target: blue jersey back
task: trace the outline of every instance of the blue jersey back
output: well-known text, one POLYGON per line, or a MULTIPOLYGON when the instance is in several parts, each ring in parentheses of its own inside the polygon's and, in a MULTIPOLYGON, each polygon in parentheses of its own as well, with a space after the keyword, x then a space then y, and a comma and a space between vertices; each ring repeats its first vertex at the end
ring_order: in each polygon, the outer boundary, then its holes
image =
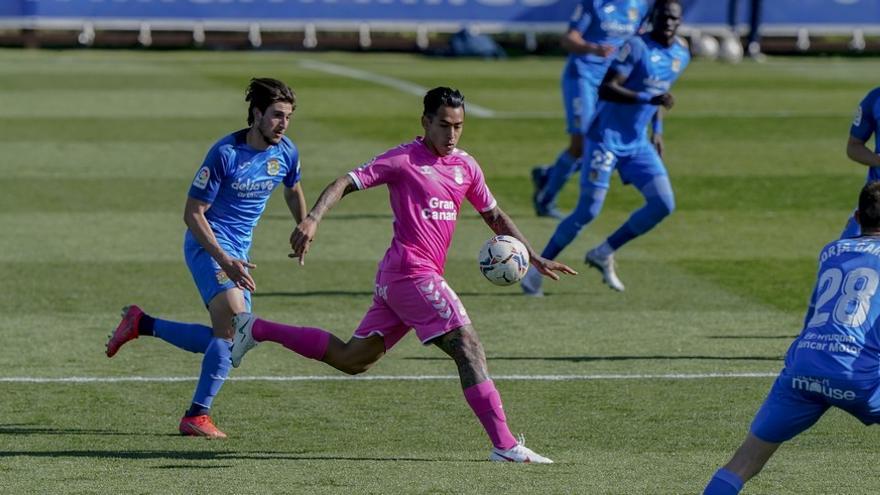
POLYGON ((300 179, 299 155, 296 146, 285 136, 278 144, 261 151, 251 148, 246 141, 247 128, 221 138, 210 150, 196 175, 188 192, 190 197, 211 204, 206 213, 206 217, 217 239, 245 252, 250 248, 253 229, 256 225, 273 190, 282 181, 288 187, 293 187, 300 179))
MULTIPOLYGON (((649 33, 631 39, 624 46, 610 69, 627 77, 624 87, 636 92, 646 92, 652 95, 658 95, 669 92, 674 83, 685 69, 690 61, 690 54, 686 42, 680 38, 676 38, 671 46, 665 46, 652 39, 649 33)), ((634 151, 647 142, 647 125, 657 110, 657 106, 647 103, 624 104, 607 101, 600 101, 594 121, 588 133, 588 139, 603 143, 608 150, 620 155, 626 155, 634 151)))
MULTIPOLYGON (((880 86, 870 91, 860 103, 858 108, 850 130, 850 135, 858 140, 866 142, 874 135, 875 139, 875 144, 874 149, 875 153, 880 153, 880 140, 877 139, 878 128, 880 128, 880 86)), ((868 171, 867 182, 880 180, 880 167, 870 167, 868 171)))
MULTIPOLYGON (((648 9, 647 0, 581 0, 574 13, 568 28, 576 31, 587 41, 602 45, 609 45, 619 49, 630 38, 636 34, 648 9)), ((600 84, 614 56, 605 57, 589 54, 570 54, 567 60, 565 70, 588 79, 596 86, 600 84)))
POLYGON ((791 345, 786 356, 786 369, 793 374, 853 380, 877 379, 880 374, 880 293, 877 288, 880 281, 880 237, 859 237, 838 240, 829 244, 820 252, 818 278, 805 319, 804 328, 799 336, 791 345))

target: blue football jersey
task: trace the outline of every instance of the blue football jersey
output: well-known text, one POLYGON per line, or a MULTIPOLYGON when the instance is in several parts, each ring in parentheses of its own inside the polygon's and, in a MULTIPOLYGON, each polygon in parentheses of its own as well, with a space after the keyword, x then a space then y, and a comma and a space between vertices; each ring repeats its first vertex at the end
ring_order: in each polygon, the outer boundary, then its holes
MULTIPOLYGON (((880 86, 870 91, 860 103, 858 108, 850 130, 850 135, 858 140, 866 142, 874 135, 875 140, 874 153, 880 153, 880 142, 877 138, 877 132, 880 127, 880 86)), ((869 167, 867 178, 868 182, 880 180, 880 167, 869 167)))
MULTIPOLYGON (((647 0, 582 0, 576 8, 569 25, 569 29, 579 32, 584 40, 601 45, 609 45, 619 49, 630 38, 637 34, 648 9, 647 0)), ((565 71, 587 79, 598 87, 615 56, 603 57, 591 54, 569 54, 566 64, 565 71)))
POLYGON ((880 337, 878 333, 880 321, 880 293, 877 288, 880 281, 880 237, 858 237, 834 241, 824 247, 819 258, 818 280, 813 291, 802 332, 789 348, 785 361, 786 369, 789 373, 800 375, 853 380, 877 379, 880 373, 880 337))
POLYGON ((215 235, 221 241, 245 252, 250 248, 253 231, 274 188, 282 182, 288 187, 293 187, 300 179, 300 168, 298 150, 292 141, 285 136, 278 144, 261 151, 251 148, 246 141, 247 128, 221 138, 211 149, 197 172, 188 193, 190 197, 211 204, 205 215, 215 235))
MULTIPOLYGON (((626 76, 624 87, 636 92, 644 92, 655 95, 667 93, 688 65, 690 58, 688 46, 683 39, 677 37, 671 46, 665 46, 653 40, 649 33, 633 38, 624 45, 610 70, 626 76)), ((596 142, 602 142, 609 151, 619 155, 627 155, 633 152, 648 141, 647 125, 656 112, 658 107, 649 103, 638 103, 630 104, 618 103, 602 100, 599 104, 595 119, 588 133, 588 138, 596 142)))

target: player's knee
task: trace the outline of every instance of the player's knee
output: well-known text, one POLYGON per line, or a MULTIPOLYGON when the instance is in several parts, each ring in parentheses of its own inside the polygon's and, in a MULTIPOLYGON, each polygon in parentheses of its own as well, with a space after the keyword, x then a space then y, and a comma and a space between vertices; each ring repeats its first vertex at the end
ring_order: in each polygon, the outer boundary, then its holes
POLYGON ((657 218, 659 220, 660 220, 671 214, 675 209, 676 205, 674 196, 671 194, 667 195, 663 195, 652 198, 651 202, 652 210, 657 218))

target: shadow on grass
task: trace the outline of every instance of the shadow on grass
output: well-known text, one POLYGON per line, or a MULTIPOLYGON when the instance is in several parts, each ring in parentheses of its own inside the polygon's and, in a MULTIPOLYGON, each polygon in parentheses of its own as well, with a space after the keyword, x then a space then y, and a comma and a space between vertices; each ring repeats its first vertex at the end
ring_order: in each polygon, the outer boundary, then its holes
MULTIPOLYGON (((783 356, 721 356, 687 355, 672 356, 656 355, 647 355, 645 356, 551 356, 547 357, 541 356, 487 356, 488 361, 560 361, 577 363, 599 361, 636 361, 645 360, 654 361, 677 360, 709 360, 732 361, 783 361, 783 356)), ((448 361, 449 357, 404 357, 403 360, 437 361, 448 361)))
POLYGON ((0 436, 7 435, 86 435, 113 436, 149 436, 153 437, 172 436, 181 436, 176 434, 139 432, 126 432, 103 429, 73 428, 43 427, 27 424, 0 424, 0 436))
MULTIPOLYGON (((177 450, 154 450, 138 451, 116 450, 66 450, 44 451, 0 451, 0 459, 16 457, 59 458, 85 458, 139 460, 213 461, 250 460, 330 461, 399 462, 485 462, 480 459, 447 459, 403 457, 311 455, 301 453, 289 452, 224 452, 177 450)), ((159 469, 202 467, 206 466, 165 466, 155 467, 159 469)))

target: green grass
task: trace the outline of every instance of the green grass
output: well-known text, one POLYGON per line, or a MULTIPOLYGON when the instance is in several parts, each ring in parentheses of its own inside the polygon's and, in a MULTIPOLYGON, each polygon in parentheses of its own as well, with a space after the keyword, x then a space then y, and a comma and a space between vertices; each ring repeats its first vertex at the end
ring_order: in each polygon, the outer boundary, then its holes
MULTIPOLYGON (((331 179, 419 132, 420 98, 368 83, 334 77, 299 66, 304 58, 345 65, 422 84, 459 86, 471 102, 507 114, 494 120, 469 117, 461 146, 478 158, 500 203, 538 248, 556 226, 531 214, 529 168, 550 161, 565 141, 558 90, 559 58, 521 58, 495 62, 430 59, 397 54, 72 51, 0 51, 0 270, 3 274, 1 377, 194 377, 201 358, 148 338, 131 343, 112 361, 103 356, 103 341, 123 304, 136 302, 157 315, 187 321, 208 321, 181 257, 182 209, 189 183, 206 150, 218 137, 244 125, 243 89, 250 76, 279 76, 294 86, 300 101, 290 134, 300 147, 309 203, 331 179)), ((0 493, 512 493, 695 494, 738 445, 773 378, 678 379, 657 378, 562 381, 497 380, 512 430, 526 433, 529 445, 558 461, 552 466, 508 466, 484 462, 489 445, 453 379, 418 381, 229 381, 216 401, 215 418, 231 439, 213 442, 175 436, 177 420, 188 404, 195 381, 168 382, 0 384, 0 493)), ((694 62, 675 89, 678 104, 666 119, 667 162, 679 208, 665 223, 620 251, 617 263, 628 292, 609 292, 591 270, 548 286, 545 300, 524 299, 516 288, 496 288, 481 279, 473 258, 489 231, 474 212, 464 210, 449 258, 447 278, 468 306, 496 376, 776 372, 790 340, 799 330, 821 247, 841 232, 865 173, 843 155, 851 113, 880 70, 874 59, 772 59, 765 65, 694 62)), ((390 238, 391 217, 384 190, 349 195, 326 219, 304 268, 286 259, 291 220, 280 197, 273 198, 255 236, 255 311, 269 318, 327 328, 346 339, 369 304, 375 266, 390 238)), ((852 467, 876 464, 878 432, 834 410, 813 429, 783 447, 745 494, 876 493, 875 476, 853 474, 852 467)), ((455 375, 454 366, 441 352, 408 336, 366 376, 455 375)), ((560 257, 580 269, 584 251, 605 237, 642 202, 638 194, 615 180, 603 213, 560 257)), ((272 345, 262 345, 233 376, 340 376, 336 371, 272 345)), ((574 182, 564 190, 560 205, 572 208, 577 190, 574 182)))

